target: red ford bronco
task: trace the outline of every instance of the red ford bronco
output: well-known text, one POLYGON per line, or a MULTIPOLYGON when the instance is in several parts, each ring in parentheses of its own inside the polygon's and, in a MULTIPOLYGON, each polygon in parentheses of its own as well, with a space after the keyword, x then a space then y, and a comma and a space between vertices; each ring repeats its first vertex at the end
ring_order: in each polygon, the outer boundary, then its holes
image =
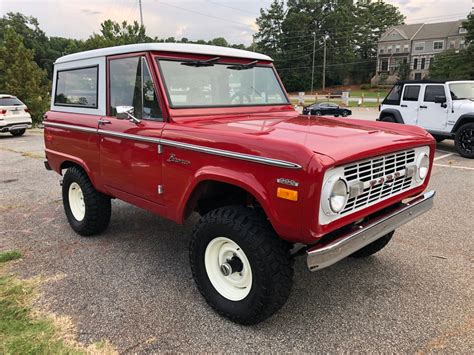
POLYGON ((45 116, 46 168, 63 175, 62 192, 65 214, 73 230, 84 237, 99 234, 107 228, 111 217, 111 198, 117 198, 181 224, 194 211, 202 215, 190 240, 189 254, 192 273, 201 294, 216 311, 233 321, 244 324, 255 324, 269 317, 283 306, 290 293, 293 273, 292 264, 295 255, 305 255, 310 271, 326 268, 348 256, 359 258, 368 257, 385 247, 392 237, 395 229, 430 209, 433 203, 434 191, 423 193, 428 184, 435 150, 435 140, 424 129, 391 123, 329 118, 298 114, 291 104, 270 58, 264 55, 236 49, 187 44, 154 43, 123 46, 89 51, 61 57, 55 62, 51 109, 45 116))

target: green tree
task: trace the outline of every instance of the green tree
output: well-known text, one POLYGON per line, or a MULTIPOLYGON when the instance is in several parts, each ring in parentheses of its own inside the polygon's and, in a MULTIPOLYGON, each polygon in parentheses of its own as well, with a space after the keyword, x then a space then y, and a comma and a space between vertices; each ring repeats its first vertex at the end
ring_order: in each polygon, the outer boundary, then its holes
POLYGON ((47 111, 49 104, 49 96, 50 84, 47 78, 46 71, 40 68, 34 61, 34 51, 25 47, 22 36, 17 34, 13 28, 6 28, 3 34, 3 40, 0 46, 0 92, 8 93, 16 96, 26 104, 30 110, 31 115, 35 124, 41 122, 43 114, 47 111))
POLYGON ((466 80, 474 80, 474 15, 470 14, 467 18, 465 22, 463 22, 463 27, 468 31, 465 37, 467 45, 467 48, 458 50, 452 49, 441 53, 435 56, 434 61, 430 66, 430 78, 437 79, 466 80))
POLYGON ((122 45, 139 43, 152 42, 152 39, 146 35, 145 27, 140 25, 136 20, 130 25, 126 20, 120 23, 110 20, 106 20, 101 25, 100 33, 91 35, 85 42, 83 46, 84 50, 101 48, 122 45))
POLYGON ((410 67, 408 63, 409 62, 401 62, 398 67, 398 75, 400 80, 408 80, 410 73, 410 67))

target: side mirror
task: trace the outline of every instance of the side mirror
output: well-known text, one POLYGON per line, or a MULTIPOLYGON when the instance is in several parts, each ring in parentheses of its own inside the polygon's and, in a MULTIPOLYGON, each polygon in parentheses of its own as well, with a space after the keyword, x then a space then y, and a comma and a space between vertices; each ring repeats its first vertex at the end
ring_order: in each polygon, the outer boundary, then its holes
POLYGON ((129 115, 133 115, 134 111, 134 110, 133 106, 117 106, 116 109, 116 115, 117 119, 127 119, 131 116, 129 115))
POLYGON ((446 106, 447 108, 446 101, 447 101, 445 96, 435 96, 434 101, 436 103, 442 104, 440 105, 445 108, 446 106))
POLYGON ((117 114, 116 115, 117 119, 127 119, 131 122, 138 124, 141 122, 139 119, 134 116, 134 110, 133 106, 117 106, 116 109, 117 114))

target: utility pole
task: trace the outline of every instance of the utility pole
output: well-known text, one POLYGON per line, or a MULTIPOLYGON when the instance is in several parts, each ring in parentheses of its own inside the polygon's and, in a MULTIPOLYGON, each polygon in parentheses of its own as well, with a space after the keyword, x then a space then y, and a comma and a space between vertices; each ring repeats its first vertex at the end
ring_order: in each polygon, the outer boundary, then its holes
POLYGON ((139 4, 140 16, 141 25, 142 27, 144 26, 143 21, 142 5, 142 1, 140 0, 139 0, 139 4))
POLYGON ((322 82, 322 90, 325 91, 325 84, 326 60, 326 42, 328 37, 326 34, 323 39, 324 43, 323 58, 323 65, 322 82))
POLYGON ((313 32, 314 41, 313 42, 313 48, 312 65, 312 69, 311 86, 311 96, 313 93, 314 75, 314 70, 315 58, 315 54, 316 38, 316 34, 317 33, 313 32))

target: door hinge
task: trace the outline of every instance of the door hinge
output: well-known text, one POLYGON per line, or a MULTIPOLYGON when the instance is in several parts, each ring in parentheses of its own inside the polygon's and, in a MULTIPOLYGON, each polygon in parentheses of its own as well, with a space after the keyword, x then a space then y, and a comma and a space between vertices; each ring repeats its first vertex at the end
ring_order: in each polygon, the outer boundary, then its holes
POLYGON ((162 154, 163 152, 163 146, 160 144, 158 144, 157 149, 158 154, 162 154))
POLYGON ((158 185, 157 189, 157 193, 159 194, 163 194, 164 193, 164 189, 163 185, 158 185))

